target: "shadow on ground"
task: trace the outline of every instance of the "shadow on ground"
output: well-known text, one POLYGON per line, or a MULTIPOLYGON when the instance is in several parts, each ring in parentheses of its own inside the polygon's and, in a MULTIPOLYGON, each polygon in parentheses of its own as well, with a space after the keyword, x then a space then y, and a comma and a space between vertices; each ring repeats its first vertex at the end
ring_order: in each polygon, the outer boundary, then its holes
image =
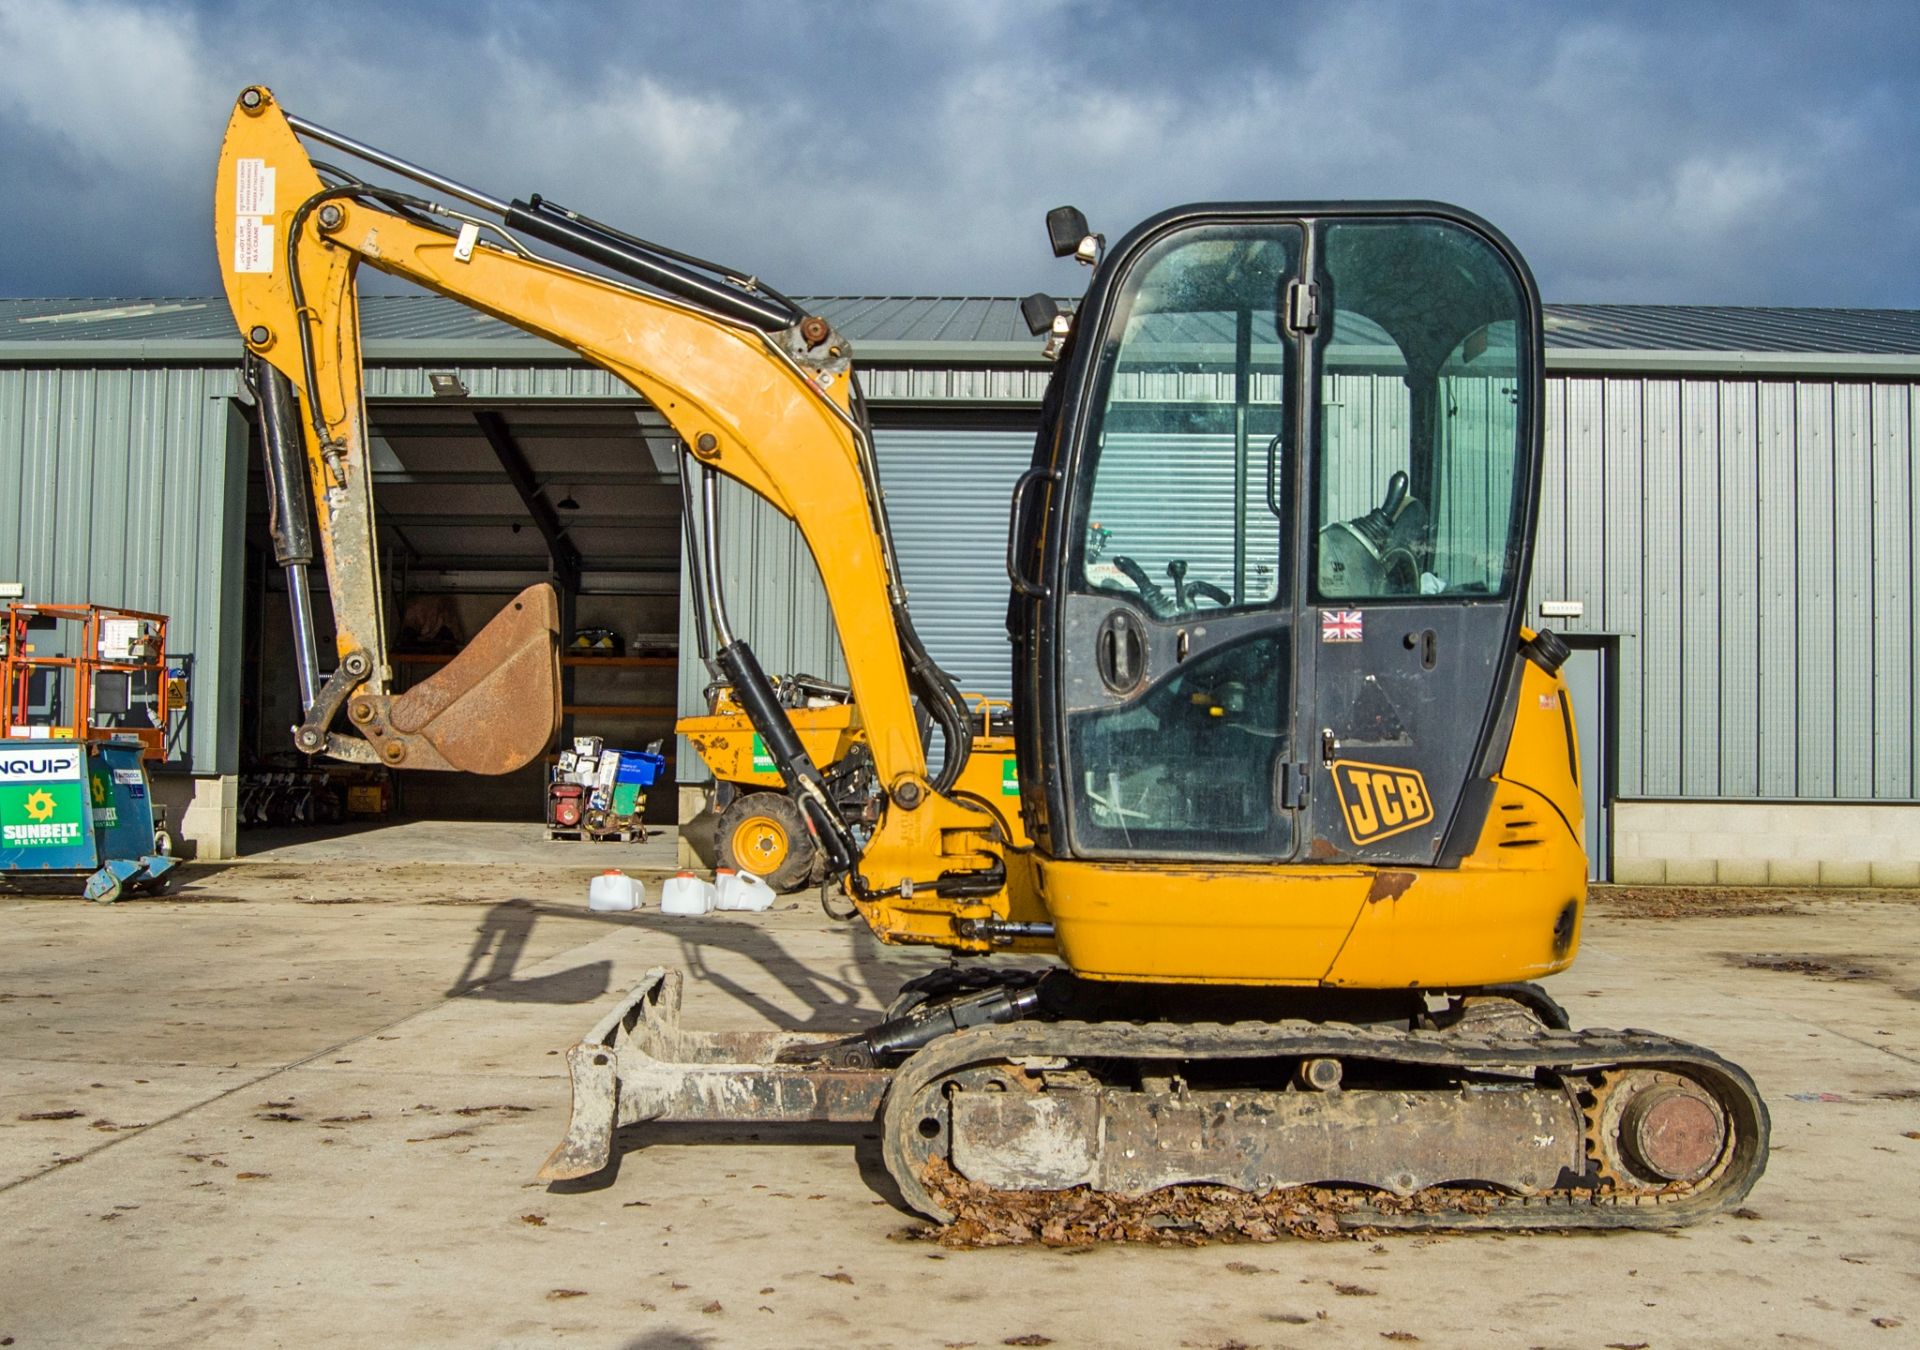
POLYGON ((886 1003, 905 979, 918 972, 879 959, 879 944, 859 924, 847 924, 848 954, 857 977, 853 983, 794 959, 771 934, 745 920, 674 917, 651 912, 599 913, 578 907, 511 899, 487 907, 461 970, 445 994, 448 998, 477 997, 509 1002, 589 1003, 608 993, 612 964, 603 959, 544 976, 522 978, 515 973, 537 924, 547 921, 645 930, 674 938, 680 944, 680 967, 693 979, 725 994, 784 1031, 846 1031, 874 1020, 862 1007, 886 1003), (753 962, 807 1012, 801 1016, 757 987, 715 968, 709 957, 714 952, 727 952, 753 962))

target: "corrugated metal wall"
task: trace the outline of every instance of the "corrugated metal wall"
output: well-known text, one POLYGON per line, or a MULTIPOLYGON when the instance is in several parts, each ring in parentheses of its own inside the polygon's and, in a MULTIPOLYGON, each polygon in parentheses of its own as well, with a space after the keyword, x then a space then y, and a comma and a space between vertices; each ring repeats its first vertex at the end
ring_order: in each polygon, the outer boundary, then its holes
POLYGON ((1012 484, 1032 461, 1032 432, 999 431, 882 430, 875 435, 888 509, 914 623, 932 654, 963 690, 1005 699, 1011 692, 1010 651, 1005 624, 1007 593, 1006 540, 1012 484))
MULTIPOLYGON (((965 690, 1006 698, 1011 688, 1004 620, 1006 592, 1005 539, 1011 484, 1032 458, 1032 434, 1006 431, 882 430, 875 435, 883 482, 913 619, 935 657, 965 690)), ((730 617, 737 634, 748 638, 769 673, 803 672, 844 681, 845 665, 817 569, 793 524, 736 483, 722 481, 721 555, 730 617)), ((703 690, 708 678, 697 658, 688 590, 689 568, 682 566, 681 712, 704 711, 703 690)), ((702 781, 708 776, 691 746, 682 738, 676 767, 681 781, 702 781)))
MULTIPOLYGON (((723 478, 719 484, 720 566, 729 619, 736 636, 747 640, 769 675, 803 673, 838 682, 846 679, 845 662, 819 571, 794 524, 744 486, 723 478)), ((691 590, 693 570, 686 560, 684 539, 680 580, 680 649, 678 707, 681 715, 706 712, 704 690, 711 677, 700 661, 691 590)), ((683 782, 704 781, 710 776, 691 743, 681 736, 676 749, 676 777, 683 782)))
POLYGON ((1553 378, 1548 385, 1546 479, 1532 598, 1582 601, 1582 619, 1546 621, 1559 632, 1618 634, 1617 794, 1626 797, 1912 800, 1919 795, 1913 716, 1920 680, 1914 645, 1920 634, 1920 487, 1915 481, 1920 384, 1595 376, 1553 378))
MULTIPOLYGON (((1920 483, 1916 483, 1920 384, 1557 375, 1548 380, 1546 476, 1530 611, 1543 599, 1583 601, 1582 619, 1546 621, 1559 631, 1617 638, 1616 793, 1624 797, 1910 800, 1920 797, 1914 710, 1920 702, 1920 483)), ((970 688, 1004 690, 1003 555, 1007 490, 1028 456, 1029 438, 1017 433, 893 432, 881 436, 883 471, 916 619, 932 649, 970 688)), ((841 670, 816 574, 785 521, 756 505, 765 520, 730 534, 728 553, 758 579, 731 586, 740 618, 758 604, 759 625, 738 625, 775 650, 769 669, 841 670)), ((1404 399, 1357 388, 1374 377, 1340 376, 1345 407, 1404 417, 1404 399)), ((699 676, 683 676, 682 708, 697 706, 699 676)), ((1344 436, 1367 442, 1367 429, 1343 423, 1344 436)), ((1364 474, 1369 494, 1382 476, 1364 474)))
POLYGON ((195 773, 233 773, 237 769, 246 435, 231 407, 237 384, 232 370, 185 368, 36 368, 0 367, 0 580, 20 581, 28 598, 53 603, 107 603, 168 614, 170 659, 190 658, 192 680, 187 762, 195 773))

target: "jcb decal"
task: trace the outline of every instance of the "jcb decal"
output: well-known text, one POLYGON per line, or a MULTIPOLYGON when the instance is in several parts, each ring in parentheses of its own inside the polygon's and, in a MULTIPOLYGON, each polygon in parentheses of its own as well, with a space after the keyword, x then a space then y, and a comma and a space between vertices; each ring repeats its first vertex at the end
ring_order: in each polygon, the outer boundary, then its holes
POLYGON ((1337 760, 1330 768, 1348 831, 1356 846, 1424 825, 1433 819, 1433 809, 1421 774, 1414 769, 1337 760))

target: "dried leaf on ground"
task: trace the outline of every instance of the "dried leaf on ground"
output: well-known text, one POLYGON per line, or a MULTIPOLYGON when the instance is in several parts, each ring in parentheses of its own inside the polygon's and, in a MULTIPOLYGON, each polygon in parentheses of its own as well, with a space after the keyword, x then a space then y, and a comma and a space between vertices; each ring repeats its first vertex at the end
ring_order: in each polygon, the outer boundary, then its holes
POLYGON ((522 1223, 531 1226, 546 1226, 546 1217, 536 1213, 527 1213, 519 1216, 522 1223))
POLYGON ((1676 886, 1633 887, 1629 886, 1597 886, 1590 888, 1590 902, 1611 917, 1634 919, 1685 919, 1739 917, 1799 913, 1798 894, 1767 888, 1714 886, 1706 887, 1676 886))
MULTIPOLYGON (((968 1248, 1039 1243, 1051 1247, 1076 1247, 1104 1241, 1196 1246, 1214 1242, 1273 1242, 1289 1236, 1317 1240, 1375 1237, 1363 1224, 1343 1229, 1342 1217, 1384 1210, 1409 1213, 1439 1213, 1443 1200, 1434 1196, 1396 1197, 1350 1193, 1323 1187, 1290 1188, 1259 1195, 1225 1186, 1191 1185, 1169 1187, 1138 1198, 1096 1192, 1084 1187, 1058 1191, 1001 1191, 969 1181, 938 1157, 930 1162, 922 1178, 932 1195, 957 1216, 952 1224, 928 1230, 928 1235, 947 1247, 968 1248)), ((1460 1193, 1446 1197, 1456 1210, 1464 1203, 1460 1193)))
POLYGON ((561 1300, 587 1296, 587 1291, 575 1289, 557 1288, 549 1291, 546 1296, 550 1300, 561 1300))

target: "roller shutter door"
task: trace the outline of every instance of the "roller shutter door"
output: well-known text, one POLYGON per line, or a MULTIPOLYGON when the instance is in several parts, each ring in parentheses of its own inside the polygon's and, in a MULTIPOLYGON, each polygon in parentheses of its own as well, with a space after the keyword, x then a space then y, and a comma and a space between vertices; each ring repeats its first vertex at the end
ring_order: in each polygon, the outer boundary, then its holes
POLYGON ((963 690, 1005 699, 1011 692, 1010 653, 1004 624, 1008 585, 1004 564, 1009 503, 1013 483, 1031 461, 1034 434, 1022 431, 882 430, 875 437, 886 501, 914 623, 929 650, 963 690))

